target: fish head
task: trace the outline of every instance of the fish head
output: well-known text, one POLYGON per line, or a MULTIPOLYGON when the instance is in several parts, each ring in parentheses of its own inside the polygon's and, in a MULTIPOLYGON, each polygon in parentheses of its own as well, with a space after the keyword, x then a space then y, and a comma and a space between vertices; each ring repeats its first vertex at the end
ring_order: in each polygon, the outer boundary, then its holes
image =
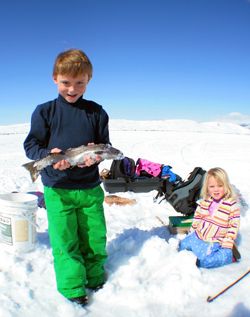
POLYGON ((100 150, 95 152, 97 156, 98 155, 99 155, 104 159, 113 159, 120 160, 124 158, 124 157, 123 153, 119 150, 113 147, 109 144, 105 144, 103 148, 100 150))

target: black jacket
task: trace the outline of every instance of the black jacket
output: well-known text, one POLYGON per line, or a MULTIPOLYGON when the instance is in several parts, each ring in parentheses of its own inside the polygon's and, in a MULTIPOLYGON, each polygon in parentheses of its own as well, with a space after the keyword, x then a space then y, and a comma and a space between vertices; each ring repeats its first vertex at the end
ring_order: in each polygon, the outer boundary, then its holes
MULTIPOLYGON (((103 108, 95 102, 86 100, 81 98, 74 104, 67 102, 60 94, 57 99, 38 105, 32 115, 30 131, 24 142, 24 149, 28 158, 32 160, 41 159, 48 155, 51 149, 56 147, 62 150, 88 144, 92 142, 96 144, 103 143, 110 143, 108 124, 109 119, 107 114, 103 108)), ((69 189, 81 189, 92 188, 100 184, 98 165, 94 164, 93 166, 82 168, 75 167, 64 170, 65 171, 55 170, 51 165, 41 171, 42 181, 45 186, 69 189)))

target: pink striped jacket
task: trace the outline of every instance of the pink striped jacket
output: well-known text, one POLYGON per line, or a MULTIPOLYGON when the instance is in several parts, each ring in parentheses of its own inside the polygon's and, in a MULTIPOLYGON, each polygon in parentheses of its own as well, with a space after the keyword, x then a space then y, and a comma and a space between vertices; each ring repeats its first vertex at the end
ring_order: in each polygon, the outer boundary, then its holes
POLYGON ((210 199, 206 200, 202 200, 198 202, 198 206, 195 212, 193 221, 192 225, 192 229, 196 232, 199 238, 205 241, 210 242, 219 242, 223 248, 233 248, 233 244, 238 232, 240 223, 240 209, 238 204, 236 200, 230 199, 223 199, 214 212, 212 217, 209 213, 209 208, 213 200, 211 197, 210 199))

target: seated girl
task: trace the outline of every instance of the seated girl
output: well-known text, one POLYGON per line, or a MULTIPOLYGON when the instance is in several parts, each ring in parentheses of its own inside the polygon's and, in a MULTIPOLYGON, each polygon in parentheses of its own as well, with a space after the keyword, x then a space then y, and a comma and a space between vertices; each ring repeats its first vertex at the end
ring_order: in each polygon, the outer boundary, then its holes
POLYGON ((196 209, 190 233, 182 240, 180 242, 179 250, 188 250, 193 252, 197 257, 197 263, 198 267, 211 268, 219 267, 233 262, 233 255, 232 251, 234 243, 238 233, 240 221, 240 209, 236 200, 236 196, 230 183, 226 172, 221 168, 212 168, 206 173, 201 193, 202 198, 198 203, 197 209, 196 209))

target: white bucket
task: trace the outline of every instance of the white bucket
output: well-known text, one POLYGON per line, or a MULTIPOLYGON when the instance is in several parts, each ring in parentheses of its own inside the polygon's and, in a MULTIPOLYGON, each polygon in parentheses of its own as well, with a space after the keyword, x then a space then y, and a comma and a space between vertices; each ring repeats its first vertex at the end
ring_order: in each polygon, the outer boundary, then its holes
POLYGON ((37 202, 37 198, 35 195, 22 193, 10 193, 6 194, 0 194, 0 247, 11 251, 23 252, 27 252, 33 250, 35 246, 36 238, 36 220, 37 202))

